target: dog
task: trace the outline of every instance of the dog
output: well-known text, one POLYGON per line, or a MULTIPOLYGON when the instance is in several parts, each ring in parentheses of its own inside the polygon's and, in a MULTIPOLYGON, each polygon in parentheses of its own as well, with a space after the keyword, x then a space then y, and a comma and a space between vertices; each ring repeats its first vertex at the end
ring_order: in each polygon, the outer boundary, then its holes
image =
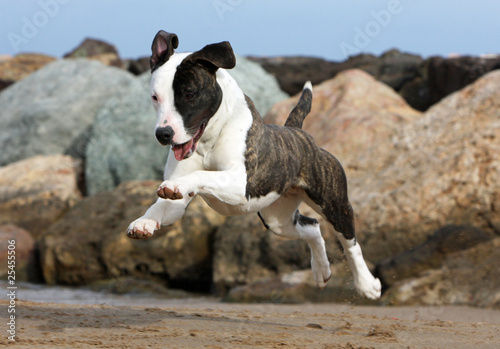
POLYGON ((171 146, 164 173, 165 180, 157 191, 159 198, 143 215, 128 226, 127 235, 135 239, 148 239, 163 225, 168 225, 180 220, 193 197, 199 195, 217 212, 223 215, 236 215, 257 213, 266 228, 281 237, 304 240, 310 245, 312 271, 318 287, 324 288, 332 275, 318 221, 300 214, 298 207, 303 201, 334 226, 353 274, 355 286, 359 294, 370 299, 378 299, 381 294, 381 283, 370 272, 363 258, 361 248, 355 237, 353 211, 348 199, 346 177, 342 166, 334 156, 317 146, 312 137, 302 129, 303 120, 310 111, 312 102, 312 84, 306 82, 298 103, 289 116, 284 126, 265 125, 250 98, 245 95, 227 71, 235 66, 237 60, 228 41, 208 45, 194 53, 173 53, 179 43, 177 35, 160 30, 153 39, 150 61, 151 77, 151 98, 157 117, 155 136, 162 146, 171 146))

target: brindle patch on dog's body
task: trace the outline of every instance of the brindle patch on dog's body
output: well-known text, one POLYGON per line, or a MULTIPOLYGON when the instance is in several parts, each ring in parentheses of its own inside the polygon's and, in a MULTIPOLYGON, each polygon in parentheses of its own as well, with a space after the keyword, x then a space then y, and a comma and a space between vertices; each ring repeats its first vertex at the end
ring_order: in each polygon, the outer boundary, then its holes
MULTIPOLYGON (((251 99, 247 97, 247 102, 253 117, 253 123, 246 140, 247 147, 245 157, 245 163, 247 175, 246 198, 258 198, 272 192, 282 195, 292 187, 296 187, 304 190, 310 200, 321 208, 321 214, 334 226, 337 231, 342 232, 347 239, 351 239, 355 236, 352 215, 352 208, 348 201, 346 176, 338 160, 328 152, 318 147, 314 140, 308 133, 297 127, 289 126, 266 125, 262 123, 261 118, 251 99)), ((310 108, 302 108, 291 113, 285 125, 302 125, 302 121, 310 108)), ((311 102, 309 90, 305 90, 299 103, 307 101, 311 102)))

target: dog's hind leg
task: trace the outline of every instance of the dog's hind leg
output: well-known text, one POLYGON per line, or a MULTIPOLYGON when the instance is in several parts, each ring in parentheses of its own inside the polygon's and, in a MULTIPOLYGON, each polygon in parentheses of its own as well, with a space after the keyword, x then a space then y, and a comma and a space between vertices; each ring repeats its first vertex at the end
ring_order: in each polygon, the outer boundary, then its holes
POLYGON ((330 264, 327 257, 324 240, 321 234, 319 223, 316 219, 311 218, 301 215, 297 209, 301 201, 299 195, 285 195, 258 213, 266 228, 281 237, 293 239, 302 239, 308 243, 311 251, 311 266, 315 280, 319 288, 324 288, 329 280, 331 276, 330 264))
POLYGON ((355 232, 353 211, 348 199, 347 190, 347 181, 343 170, 338 161, 330 154, 323 152, 324 156, 321 162, 317 162, 317 164, 322 164, 320 169, 314 167, 316 163, 314 163, 312 168, 316 170, 316 174, 321 172, 321 176, 311 176, 312 179, 306 192, 308 197, 304 199, 306 203, 333 225, 336 231, 336 234, 343 247, 345 255, 353 275, 354 283, 358 293, 363 296, 370 299, 378 299, 381 294, 381 284, 379 279, 374 278, 367 266, 362 254, 361 248, 356 239, 355 232), (314 181, 314 178, 321 178, 321 180, 314 181))
POLYGON ((374 278, 364 260, 359 242, 356 239, 354 229, 353 212, 350 203, 348 202, 336 207, 333 217, 330 213, 327 218, 333 225, 337 232, 336 234, 343 247, 346 258, 350 266, 353 276, 355 286, 359 294, 370 299, 376 299, 380 298, 381 292, 381 284, 379 279, 374 278))
POLYGON ((341 243, 347 260, 353 275, 354 284, 357 291, 360 295, 370 299, 376 299, 380 298, 381 292, 381 285, 380 280, 373 277, 363 257, 360 245, 355 236, 353 213, 350 203, 348 201, 343 204, 330 206, 325 210, 308 200, 305 200, 316 212, 320 214, 328 221, 332 224, 336 231, 336 235, 341 243))

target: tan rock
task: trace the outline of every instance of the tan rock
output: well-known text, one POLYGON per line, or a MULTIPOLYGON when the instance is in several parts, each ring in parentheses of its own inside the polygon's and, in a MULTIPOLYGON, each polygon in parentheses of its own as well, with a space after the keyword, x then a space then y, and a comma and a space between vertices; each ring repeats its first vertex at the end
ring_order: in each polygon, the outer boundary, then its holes
MULTIPOLYGON (((388 141, 400 126, 419 118, 421 114, 409 107, 403 99, 392 89, 386 85, 377 81, 370 75, 360 70, 355 69, 341 72, 334 78, 313 87, 313 98, 312 109, 304 122, 304 129, 312 135, 319 146, 327 150, 339 159, 348 174, 348 178, 367 172, 374 172, 389 164, 392 157, 380 157, 381 153, 385 155, 391 150, 392 146, 388 141)), ((283 125, 289 113, 298 101, 298 95, 274 106, 264 119, 264 123, 283 125)))
POLYGON ((496 71, 486 75, 468 87, 451 95, 432 108, 422 117, 400 128, 393 138, 393 155, 379 154, 383 158, 392 157, 391 164, 382 170, 351 181, 351 201, 356 213, 357 230, 363 232, 371 250, 368 255, 373 261, 415 246, 439 228, 449 224, 474 226, 491 231, 500 231, 500 175, 500 72, 496 71))
POLYGON ((55 283, 77 285, 87 284, 99 280, 124 276, 141 277, 157 277, 175 286, 189 286, 207 291, 211 283, 211 244, 215 228, 226 219, 218 215, 201 200, 195 199, 188 208, 182 220, 159 231, 150 240, 132 240, 126 236, 126 230, 130 222, 141 216, 157 198, 156 191, 160 181, 132 181, 123 183, 112 191, 99 193, 83 200, 77 205, 62 219, 48 230, 41 239, 40 247, 43 272, 46 282, 51 284, 55 283))
POLYGON ((40 54, 20 54, 10 59, 0 60, 0 90, 20 80, 49 63, 57 59, 56 58, 40 54))
POLYGON ((0 63, 4 62, 13 58, 11 55, 5 54, 0 54, 0 63))
POLYGON ((55 155, 51 156, 38 156, 26 159, 0 168, 0 224, 15 224, 30 231, 35 239, 50 225, 59 218, 81 198, 81 194, 77 186, 77 176, 81 169, 81 163, 68 156, 62 155, 55 155))
POLYGON ((112 53, 104 53, 102 54, 90 56, 88 57, 89 59, 98 61, 105 65, 110 66, 114 66, 119 68, 123 68, 123 64, 118 54, 112 53))

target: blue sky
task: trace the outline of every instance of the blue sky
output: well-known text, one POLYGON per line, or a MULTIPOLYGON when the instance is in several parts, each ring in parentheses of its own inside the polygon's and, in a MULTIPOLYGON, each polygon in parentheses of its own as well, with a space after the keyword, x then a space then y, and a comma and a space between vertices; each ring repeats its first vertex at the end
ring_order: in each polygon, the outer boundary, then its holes
POLYGON ((38 52, 60 57, 75 47, 86 37, 99 38, 115 45, 123 58, 134 58, 149 55, 152 38, 159 29, 176 33, 180 40, 179 51, 191 51, 199 49, 206 44, 226 40, 230 41, 236 52, 242 55, 272 56, 281 55, 302 55, 320 57, 338 61, 343 60, 349 55, 364 52, 379 54, 393 48, 427 57, 432 55, 500 53, 500 1, 494 0, 471 1, 457 0, 331 0, 304 1, 292 0, 187 0, 182 1, 156 0, 131 1, 123 0, 0 0, 0 54, 15 54, 21 52, 38 52))

